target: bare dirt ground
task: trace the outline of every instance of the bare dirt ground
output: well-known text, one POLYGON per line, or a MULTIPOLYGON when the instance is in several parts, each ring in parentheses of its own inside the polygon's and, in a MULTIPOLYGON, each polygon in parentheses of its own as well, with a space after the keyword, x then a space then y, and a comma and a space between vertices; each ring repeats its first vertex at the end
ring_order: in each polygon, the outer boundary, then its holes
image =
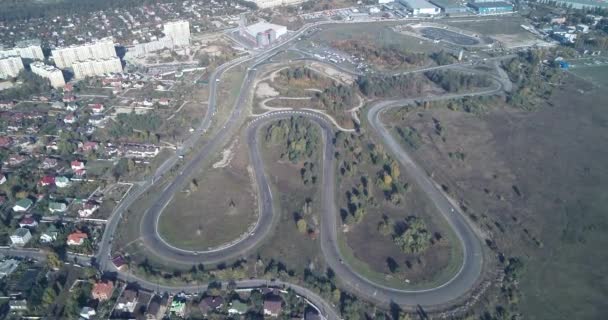
POLYGON ((606 100, 603 92, 569 76, 562 87, 557 88, 546 106, 535 112, 526 112, 514 109, 502 103, 487 105, 487 112, 480 115, 448 110, 445 106, 417 109, 409 113, 385 118, 395 125, 413 127, 421 136, 423 143, 414 153, 416 160, 431 173, 436 181, 446 186, 456 199, 463 199, 468 214, 487 231, 502 253, 523 259, 525 270, 520 283, 523 296, 519 299, 524 316, 529 319, 599 319, 608 312, 608 306, 605 302, 606 274, 604 267, 608 261, 606 253, 608 222, 605 212, 608 202, 605 191, 608 186, 608 149, 604 147, 608 132, 608 118, 600 101, 606 100), (437 122, 442 128, 442 138, 437 133, 437 122))

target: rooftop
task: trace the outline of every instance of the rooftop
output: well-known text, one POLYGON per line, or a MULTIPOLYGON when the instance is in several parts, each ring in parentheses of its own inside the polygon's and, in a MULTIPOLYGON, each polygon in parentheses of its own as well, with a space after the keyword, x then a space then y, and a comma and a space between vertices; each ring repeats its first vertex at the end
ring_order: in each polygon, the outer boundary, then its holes
POLYGON ((284 29, 287 27, 283 26, 274 24, 263 21, 261 21, 254 24, 250 25, 246 27, 248 33, 253 34, 251 35, 256 35, 261 32, 264 32, 270 29, 276 30, 279 29, 284 29))
POLYGON ((478 8, 486 8, 505 7, 510 7, 514 6, 510 3, 502 1, 499 1, 495 2, 490 2, 474 3, 470 3, 470 6, 478 8))

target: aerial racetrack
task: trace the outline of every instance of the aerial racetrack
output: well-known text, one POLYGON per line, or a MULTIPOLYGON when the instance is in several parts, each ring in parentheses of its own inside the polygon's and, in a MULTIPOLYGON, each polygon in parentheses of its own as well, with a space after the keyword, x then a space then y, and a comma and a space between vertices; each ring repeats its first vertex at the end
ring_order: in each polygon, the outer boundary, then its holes
MULTIPOLYGON (((321 128, 323 143, 321 189, 322 203, 320 242, 325 261, 343 285, 350 291, 374 303, 385 306, 392 302, 406 308, 444 306, 468 294, 478 283, 484 267, 484 253, 480 239, 465 217, 459 210, 435 184, 424 170, 419 167, 382 124, 379 116, 387 110, 427 101, 455 99, 467 96, 493 95, 509 89, 497 75, 493 77, 494 87, 472 92, 429 97, 377 101, 365 109, 368 124, 391 154, 414 179, 455 234, 462 250, 462 265, 450 279, 436 286, 412 290, 394 288, 375 283, 361 275, 343 259, 338 240, 339 216, 336 201, 334 146, 332 140, 336 129, 333 123, 324 115, 306 111, 272 111, 257 116, 245 126, 250 162, 254 172, 258 195, 259 216, 254 228, 248 235, 229 245, 206 251, 187 250, 173 246, 162 239, 158 232, 159 217, 175 193, 180 190, 192 172, 210 155, 217 151, 221 144, 230 134, 230 129, 240 127, 239 117, 245 111, 257 74, 257 67, 266 63, 288 43, 306 30, 309 26, 296 33, 289 39, 271 49, 250 57, 238 59, 220 67, 211 75, 209 105, 205 118, 196 132, 201 135, 207 132, 216 107, 217 84, 223 72, 234 66, 244 62, 251 62, 228 120, 201 148, 193 151, 194 155, 183 166, 181 170, 156 198, 141 220, 140 235, 146 249, 164 260, 183 265, 208 264, 218 264, 245 256, 262 243, 270 232, 277 214, 269 181, 260 152, 258 133, 261 127, 275 121, 295 116, 305 117, 321 128)), ((117 271, 109 261, 112 232, 105 232, 97 257, 102 270, 117 271)), ((147 183, 149 187, 177 162, 177 158, 194 146, 195 135, 192 142, 188 142, 177 152, 175 159, 171 159, 156 172, 147 183)), ((123 211, 141 195, 142 191, 130 196, 121 204, 106 230, 114 230, 119 222, 123 211)), ((330 318, 337 317, 328 305, 301 288, 297 288, 303 294, 309 294, 308 298, 323 305, 324 315, 330 318)), ((122 274, 127 278, 157 288, 161 287, 131 274, 122 274)), ((240 281, 240 285, 264 284, 261 280, 240 281)), ((161 286, 164 290, 187 290, 184 286, 179 287, 161 286)))

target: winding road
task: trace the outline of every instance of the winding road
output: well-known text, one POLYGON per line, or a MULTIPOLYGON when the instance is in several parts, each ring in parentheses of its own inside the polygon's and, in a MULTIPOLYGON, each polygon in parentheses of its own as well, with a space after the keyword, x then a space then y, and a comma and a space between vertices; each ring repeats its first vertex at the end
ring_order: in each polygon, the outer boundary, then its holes
MULTIPOLYGON (((176 153, 158 168, 154 175, 145 181, 119 205, 108 223, 95 258, 101 270, 117 272, 120 278, 127 281, 137 281, 142 287, 157 291, 176 292, 180 291, 197 292, 207 286, 185 286, 173 287, 156 284, 128 273, 117 271, 110 260, 113 235, 127 208, 159 181, 168 172, 178 164, 180 156, 192 150, 193 155, 179 168, 179 172, 158 195, 152 205, 145 213, 140 225, 141 240, 148 250, 165 260, 184 265, 205 264, 216 264, 246 256, 270 234, 279 215, 273 206, 273 196, 260 152, 258 140, 260 128, 274 121, 295 116, 305 117, 318 125, 321 130, 324 146, 322 160, 323 168, 322 183, 321 248, 327 264, 334 271, 342 286, 372 302, 385 306, 391 301, 405 307, 419 306, 428 307, 446 305, 467 294, 479 280, 484 265, 483 248, 480 240, 466 219, 437 186, 422 168, 418 166, 383 125, 379 117, 384 111, 422 101, 444 100, 470 96, 492 95, 510 89, 509 83, 495 76, 497 87, 476 92, 410 99, 379 101, 368 108, 367 119, 370 127, 381 139, 384 145, 422 189, 453 230, 463 250, 463 263, 458 271, 450 280, 436 287, 417 290, 400 290, 375 283, 358 274, 342 257, 339 247, 340 222, 335 198, 336 182, 333 139, 335 131, 333 124, 321 114, 305 111, 283 111, 269 112, 255 118, 245 127, 251 164, 254 170, 258 193, 259 218, 253 230, 247 236, 228 246, 207 251, 195 251, 180 249, 164 241, 158 232, 158 222, 161 214, 176 193, 180 191, 195 171, 221 147, 242 124, 257 73, 257 67, 265 63, 293 40, 315 25, 310 25, 293 34, 288 40, 268 50, 234 60, 219 67, 210 77, 210 92, 208 108, 204 119, 191 137, 183 143, 176 153), (212 119, 217 107, 217 88, 222 76, 227 70, 246 62, 250 63, 236 101, 228 119, 203 146, 194 150, 198 139, 212 127, 212 119)), ((331 319, 339 319, 338 314, 326 301, 307 289, 294 284, 253 279, 235 282, 238 287, 252 287, 272 285, 289 287, 309 300, 320 309, 324 317, 331 319)), ((36 256, 31 252, 26 252, 27 256, 36 256)))

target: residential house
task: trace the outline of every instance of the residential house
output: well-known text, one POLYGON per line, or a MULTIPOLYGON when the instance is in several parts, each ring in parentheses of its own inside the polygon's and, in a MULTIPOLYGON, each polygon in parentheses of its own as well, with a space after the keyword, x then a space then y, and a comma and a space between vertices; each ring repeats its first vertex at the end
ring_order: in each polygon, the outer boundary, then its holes
POLYGON ((12 167, 18 166, 27 160, 27 157, 23 155, 16 154, 16 155, 10 155, 7 164, 10 166, 14 166, 12 167))
POLYGON ((244 303, 239 300, 233 300, 230 304, 228 311, 229 314, 232 315, 238 314, 239 315, 245 314, 248 310, 248 306, 244 303))
POLYGON ((0 139, 0 148, 10 148, 10 147, 13 143, 13 138, 5 136, 1 136, 0 139))
POLYGON ((89 217, 99 209, 99 205, 96 201, 89 200, 84 204, 82 209, 78 210, 78 213, 80 217, 89 217))
POLYGON ((111 298, 114 287, 113 288, 113 283, 109 281, 105 282, 97 282, 94 286, 91 292, 93 299, 98 299, 96 300, 102 301, 107 300, 111 298))
POLYGON ((1 262, 0 263, 0 279, 1 279, 13 273, 19 265, 19 261, 12 259, 8 259, 1 262))
POLYGON ((185 313, 186 301, 176 299, 172 301, 170 308, 170 312, 173 314, 174 314, 179 317, 183 317, 185 313))
POLYGON ((93 126, 99 126, 104 123, 105 117, 102 115, 94 115, 89 118, 88 123, 93 126))
POLYGON ((27 211, 31 207, 33 203, 31 199, 26 198, 24 199, 18 200, 12 208, 14 212, 23 212, 27 211))
POLYGON ((81 319, 87 319, 85 320, 92 319, 96 314, 96 310, 90 307, 86 306, 82 308, 79 315, 80 315, 81 319))
POLYGON ((12 245, 17 246, 23 246, 29 242, 31 238, 32 237, 30 232, 29 229, 23 228, 18 228, 10 237, 12 245))
POLYGON ((73 112, 77 110, 78 110, 78 105, 74 103, 69 103, 66 108, 67 111, 73 112))
POLYGON ((27 310, 27 301, 24 299, 20 299, 22 300, 10 300, 9 303, 9 307, 10 311, 23 311, 27 310))
POLYGON ((55 178, 55 185, 59 188, 63 188, 67 187, 71 184, 70 180, 66 177, 62 176, 60 176, 55 178))
POLYGON ((138 292, 130 289, 125 289, 122 294, 119 298, 115 307, 116 310, 123 312, 133 313, 137 304, 138 300, 138 292))
POLYGON ((278 317, 280 314, 282 310, 282 299, 278 296, 274 295, 270 295, 265 298, 263 305, 263 309, 264 315, 266 315, 272 317, 278 317))
POLYGON ((7 180, 6 176, 5 175, 0 173, 0 185, 4 184, 7 180))
POLYGON ((202 314, 206 314, 210 311, 218 309, 222 307, 224 303, 224 299, 221 297, 217 296, 209 296, 204 298, 200 301, 200 302, 198 306, 202 314))
POLYGON ((69 234, 67 240, 67 245, 72 246, 79 246, 83 244, 85 239, 88 239, 88 235, 85 233, 78 231, 69 234))
POLYGON ((95 114, 102 114, 105 109, 103 105, 104 104, 95 103, 97 104, 90 104, 88 105, 91 109, 94 115, 95 114))
POLYGON ((89 152, 94 151, 98 149, 98 143, 93 141, 86 141, 88 142, 84 142, 82 148, 81 148, 83 152, 89 152))
POLYGON ((159 154, 160 148, 156 146, 152 145, 142 144, 123 144, 121 148, 124 156, 130 158, 141 158, 154 157, 159 154))
POLYGON ((57 166, 58 164, 58 163, 57 159, 46 157, 42 162, 40 166, 41 169, 45 170, 53 168, 57 166))
POLYGON ((40 241, 43 243, 50 243, 56 240, 58 235, 58 231, 55 225, 51 224, 47 229, 47 230, 42 233, 40 237, 40 241))
POLYGON ((0 136, 0 148, 11 148, 9 147, 13 144, 13 140, 11 137, 5 136, 0 136))
POLYGON ((75 102, 76 101, 76 97, 72 94, 64 94, 62 101, 65 103, 75 102))
POLYGON ((49 204, 49 211, 52 213, 62 213, 67 211, 67 206, 65 203, 59 202, 52 202, 50 203, 49 204))
POLYGON ((86 170, 84 169, 79 169, 74 171, 74 175, 71 179, 73 180, 71 181, 82 181, 84 178, 86 174, 86 170))
POLYGON ((71 168, 73 171, 85 169, 85 165, 84 162, 76 160, 75 160, 71 162, 71 168))
POLYGON ((116 257, 112 258, 112 262, 115 266, 117 269, 121 271, 126 269, 128 266, 123 257, 119 255, 120 256, 114 256, 116 257))
POLYGON ((42 186, 51 186, 55 184, 55 177, 47 175, 42 178, 39 183, 42 186))
POLYGON ((61 101, 55 101, 51 103, 51 108, 56 109, 64 109, 65 107, 65 103, 61 101))
POLYGON ((38 224, 38 223, 31 215, 27 215, 22 218, 19 223, 20 228, 35 228, 38 224))
POLYGON ((69 114, 65 116, 63 121, 67 124, 74 124, 76 122, 77 118, 77 116, 72 114, 69 114))

